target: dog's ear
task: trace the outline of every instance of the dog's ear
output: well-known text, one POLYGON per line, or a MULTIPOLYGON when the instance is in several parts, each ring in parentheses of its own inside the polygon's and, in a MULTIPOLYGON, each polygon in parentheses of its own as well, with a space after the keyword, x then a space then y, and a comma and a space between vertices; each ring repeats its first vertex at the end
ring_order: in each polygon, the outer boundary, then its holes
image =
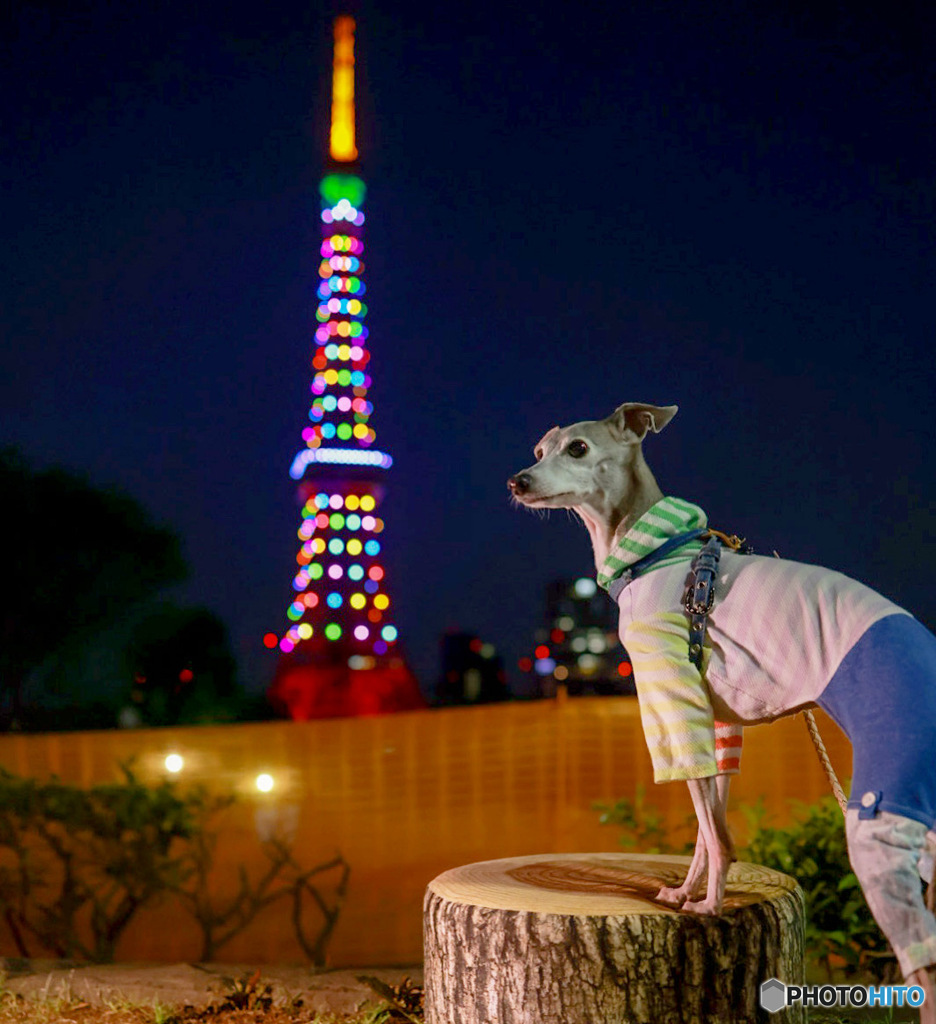
POLYGON ((656 433, 662 431, 675 415, 679 406, 660 407, 644 403, 623 403, 605 421, 618 441, 627 442, 642 441, 649 431, 656 433))

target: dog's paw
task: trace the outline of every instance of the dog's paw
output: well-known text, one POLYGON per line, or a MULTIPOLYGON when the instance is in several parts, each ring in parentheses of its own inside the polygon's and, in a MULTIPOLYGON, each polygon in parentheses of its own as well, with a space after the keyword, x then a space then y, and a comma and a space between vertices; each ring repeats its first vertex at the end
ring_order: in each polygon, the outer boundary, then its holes
POLYGON ((679 908, 686 902, 689 897, 689 893, 682 887, 662 887, 655 897, 656 901, 675 908, 679 908))
POLYGON ((681 906, 684 911, 702 916, 718 916, 722 909, 720 905, 708 899, 698 901, 687 901, 681 906))

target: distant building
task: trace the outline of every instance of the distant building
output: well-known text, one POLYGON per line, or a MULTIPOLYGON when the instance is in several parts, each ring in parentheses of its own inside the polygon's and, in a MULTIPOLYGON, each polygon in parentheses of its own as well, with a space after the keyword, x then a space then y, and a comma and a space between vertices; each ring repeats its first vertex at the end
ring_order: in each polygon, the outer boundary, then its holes
POLYGON ((535 633, 536 645, 530 656, 520 658, 519 665, 521 672, 532 674, 535 681, 533 691, 544 697, 554 697, 560 684, 573 696, 636 694, 630 661, 618 638, 618 610, 605 592, 599 589, 593 579, 585 577, 570 581, 554 581, 547 586, 545 626, 535 633))
POLYGON ((449 632, 443 636, 440 647, 441 659, 441 676, 437 684, 435 703, 441 705, 465 705, 487 703, 506 700, 511 696, 507 686, 503 662, 492 644, 483 642, 477 635, 464 632, 449 632))

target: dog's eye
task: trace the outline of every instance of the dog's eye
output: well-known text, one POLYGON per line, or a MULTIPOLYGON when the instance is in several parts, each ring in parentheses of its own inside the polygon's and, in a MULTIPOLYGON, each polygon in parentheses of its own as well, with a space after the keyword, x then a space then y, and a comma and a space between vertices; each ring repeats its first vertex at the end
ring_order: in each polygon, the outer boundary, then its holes
POLYGON ((577 439, 570 442, 565 451, 571 456, 575 458, 581 458, 587 454, 588 450, 588 446, 586 442, 577 439))

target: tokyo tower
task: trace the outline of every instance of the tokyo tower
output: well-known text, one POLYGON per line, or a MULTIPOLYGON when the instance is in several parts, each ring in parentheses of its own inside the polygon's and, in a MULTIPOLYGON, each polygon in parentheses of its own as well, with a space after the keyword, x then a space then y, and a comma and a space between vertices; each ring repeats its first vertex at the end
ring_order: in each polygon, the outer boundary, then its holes
POLYGON ((280 652, 280 662, 268 697, 295 719, 361 714, 426 706, 401 654, 382 555, 384 522, 380 515, 385 476, 394 460, 375 446, 370 389, 364 234, 366 188, 359 171, 355 132, 355 19, 343 15, 335 20, 329 165, 320 183, 322 238, 318 262, 309 423, 302 431, 303 446, 290 467, 302 513, 292 599, 285 613, 289 623, 281 634, 267 633, 264 644, 280 652))

